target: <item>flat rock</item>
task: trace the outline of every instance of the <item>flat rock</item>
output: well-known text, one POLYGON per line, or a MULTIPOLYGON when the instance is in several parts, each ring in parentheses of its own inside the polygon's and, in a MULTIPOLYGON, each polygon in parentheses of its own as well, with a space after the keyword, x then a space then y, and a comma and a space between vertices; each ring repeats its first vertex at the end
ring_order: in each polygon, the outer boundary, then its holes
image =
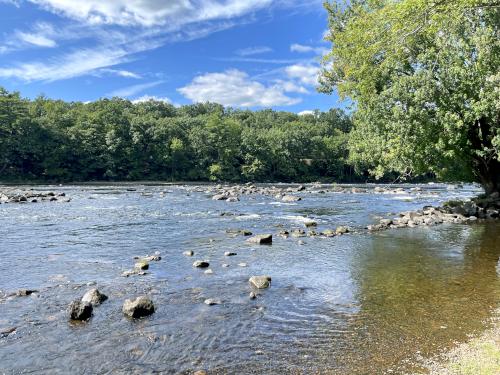
POLYGON ((300 197, 290 195, 286 195, 281 198, 282 202, 287 202, 287 203, 300 201, 303 199, 300 197))
POLYGON ((122 310, 125 315, 132 318, 139 318, 151 315, 155 312, 155 308, 153 303, 149 297, 145 296, 141 296, 133 300, 128 299, 124 302, 122 310))
POLYGON ((194 255, 194 252, 191 250, 187 250, 189 251, 185 251, 184 250, 183 255, 188 256, 190 257, 194 255))
POLYGON ((142 270, 148 270, 149 268, 149 263, 145 261, 140 261, 135 264, 135 269, 142 270))
POLYGON ((252 237, 247 240, 248 243, 261 244, 272 244, 272 235, 270 234, 262 234, 264 235, 259 235, 252 237))
POLYGON ((33 293, 37 293, 39 291, 32 289, 21 289, 17 291, 16 295, 19 296, 29 296, 33 294, 33 293))
POLYGON ((271 276, 267 276, 263 275, 265 276, 252 276, 249 280, 250 284, 258 289, 264 289, 269 287, 271 283, 271 276))
POLYGON ((211 306, 215 305, 219 305, 223 302, 219 299, 209 298, 204 301, 205 304, 211 306))
POLYGON ((226 256, 235 256, 238 254, 234 252, 230 252, 228 251, 223 254, 226 256))

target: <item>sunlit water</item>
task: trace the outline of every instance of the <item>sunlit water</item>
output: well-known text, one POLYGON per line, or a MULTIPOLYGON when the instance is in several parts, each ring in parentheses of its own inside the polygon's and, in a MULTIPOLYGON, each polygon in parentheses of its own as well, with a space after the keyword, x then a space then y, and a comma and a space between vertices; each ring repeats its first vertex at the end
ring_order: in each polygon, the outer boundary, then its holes
POLYGON ((438 204, 451 198, 470 197, 480 192, 474 185, 451 191, 440 185, 425 185, 419 194, 350 194, 301 192, 303 200, 294 204, 278 203, 275 198, 258 195, 244 196, 236 203, 210 200, 210 195, 193 191, 193 186, 144 186, 107 186, 36 187, 40 190, 63 191, 73 199, 70 203, 0 204, 0 297, 0 328, 17 327, 16 333, 0 339, 0 373, 113 373, 188 373, 202 368, 214 373, 262 374, 307 373, 364 374, 419 372, 422 359, 433 355, 472 334, 480 331, 499 301, 500 226, 496 224, 444 225, 427 228, 403 229, 370 234, 364 231, 335 238, 281 238, 275 235, 272 246, 253 246, 245 243, 245 237, 227 235, 226 229, 247 229, 256 234, 303 227, 304 216, 318 221, 318 231, 344 224, 358 230, 388 214, 438 204), (71 301, 82 296, 91 281, 110 297, 86 324, 69 324, 66 309, 71 301), (149 294, 157 307, 154 316, 134 322, 124 317, 120 309, 125 298, 149 294), (133 256, 149 254, 161 250, 163 260, 151 264, 149 275, 125 278, 120 273, 133 267, 133 256), (249 300, 249 276, 265 274, 272 276, 272 288, 260 292, 257 300, 249 300), (22 287, 41 291, 32 297, 4 298, 22 287), (192 267, 193 260, 210 260, 211 276, 192 267), (224 304, 210 307, 202 302, 207 298, 220 298, 224 304), (186 249, 196 252, 192 258, 181 255, 186 249), (238 256, 224 257, 224 251, 235 251, 238 256))

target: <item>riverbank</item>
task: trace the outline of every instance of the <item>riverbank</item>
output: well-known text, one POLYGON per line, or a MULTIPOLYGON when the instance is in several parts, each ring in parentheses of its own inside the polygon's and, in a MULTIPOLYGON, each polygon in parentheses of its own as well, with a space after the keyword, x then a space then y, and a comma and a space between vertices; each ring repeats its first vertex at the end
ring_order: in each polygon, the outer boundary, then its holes
POLYGON ((440 358, 435 360, 429 364, 429 370, 431 375, 493 375, 500 374, 500 309, 495 312, 495 314, 492 320, 492 327, 477 337, 472 338, 467 342, 460 344, 456 347, 448 352, 440 358))

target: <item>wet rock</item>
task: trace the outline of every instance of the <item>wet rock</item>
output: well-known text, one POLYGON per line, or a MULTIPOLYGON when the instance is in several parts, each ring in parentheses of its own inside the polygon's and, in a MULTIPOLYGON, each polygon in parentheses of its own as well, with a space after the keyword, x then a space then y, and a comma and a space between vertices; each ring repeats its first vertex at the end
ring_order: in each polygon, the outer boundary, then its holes
POLYGON ((69 312, 70 320, 86 321, 87 320, 92 316, 93 308, 92 304, 88 302, 85 302, 76 300, 71 303, 69 307, 69 312))
POLYGON ((145 296, 141 296, 132 301, 128 299, 124 302, 122 310, 125 315, 132 318, 138 318, 145 317, 151 315, 155 312, 155 308, 153 303, 149 297, 145 296))
POLYGON ((294 237, 304 237, 306 236, 306 232, 302 229, 294 229, 293 231, 292 229, 291 235, 294 237))
POLYGON ((17 328, 18 327, 10 327, 8 328, 4 328, 0 329, 0 338, 4 338, 7 337, 12 334, 16 332, 17 328))
POLYGON ((302 185, 300 185, 297 189, 298 192, 306 190, 306 187, 302 185))
POLYGON ((135 264, 135 269, 142 270, 148 270, 149 268, 149 263, 145 261, 140 261, 135 264))
POLYGON ((208 261, 204 261, 198 260, 193 263, 193 267, 198 268, 207 268, 209 267, 209 263, 208 261))
POLYGON ((228 198, 227 197, 226 202, 238 202, 240 201, 238 197, 234 196, 232 196, 228 198))
POLYGON ((252 232, 248 230, 234 229, 229 229, 225 231, 227 232, 226 233, 235 235, 239 235, 248 236, 252 235, 252 232))
POLYGON ((147 275, 147 272, 143 271, 139 269, 135 269, 133 270, 128 270, 123 272, 122 275, 123 277, 136 276, 140 276, 147 275))
POLYGON ((192 250, 186 250, 188 251, 184 251, 183 254, 183 255, 191 257, 195 254, 194 253, 192 250))
POLYGON ((252 237, 247 240, 248 243, 259 244, 272 244, 272 235, 270 234, 262 234, 264 235, 259 235, 252 237))
POLYGON ((209 298, 204 301, 205 304, 211 306, 215 305, 219 305, 223 303, 222 302, 220 299, 210 298, 209 298))
POLYGON ((39 291, 32 289, 21 289, 17 291, 16 295, 19 296, 29 296, 33 294, 33 293, 37 293, 39 291))
POLYGON ((238 266, 241 267, 247 267, 247 263, 238 263, 238 266))
POLYGON ((300 197, 290 195, 286 195, 281 198, 282 202, 286 202, 288 203, 301 201, 303 199, 300 197))
POLYGON ((257 296, 255 292, 250 292, 249 297, 252 301, 253 300, 257 298, 257 296))
POLYGON ((238 254, 234 252, 228 252, 230 251, 224 253, 225 256, 235 256, 238 254))
POLYGON ((316 227, 317 226, 317 222, 310 220, 312 221, 305 221, 304 224, 306 228, 312 227, 316 227))
POLYGON ((94 306, 98 306, 99 305, 108 299, 109 298, 98 290, 98 289, 94 288, 85 293, 85 294, 82 298, 81 302, 85 303, 89 303, 94 306))
POLYGON ((229 264, 222 264, 221 267, 226 268, 230 267, 229 266, 229 264))
POLYGON ((334 230, 328 229, 321 232, 321 235, 328 237, 332 237, 336 236, 336 232, 334 230))
POLYGON ((286 238, 288 237, 290 233, 288 233, 290 232, 286 230, 282 230, 277 234, 280 236, 286 238))
POLYGON ((259 289, 264 289, 270 287, 271 281, 271 276, 267 276, 263 275, 265 276, 252 276, 249 280, 250 284, 256 288, 259 289))
POLYGON ((208 269, 203 272, 206 274, 213 274, 213 270, 212 269, 208 269))
POLYGON ((308 232, 307 235, 307 236, 312 237, 318 236, 318 233, 316 231, 312 230, 308 232))
POLYGON ((206 375, 208 374, 207 371, 203 370, 200 370, 196 371, 192 374, 195 375, 206 375))
POLYGON ((212 200, 216 200, 219 201, 223 200, 227 200, 229 198, 226 195, 222 194, 217 194, 212 197, 212 200))
POLYGON ((336 228, 336 233, 337 235, 341 235, 344 234, 349 233, 349 228, 345 226, 340 226, 336 228))

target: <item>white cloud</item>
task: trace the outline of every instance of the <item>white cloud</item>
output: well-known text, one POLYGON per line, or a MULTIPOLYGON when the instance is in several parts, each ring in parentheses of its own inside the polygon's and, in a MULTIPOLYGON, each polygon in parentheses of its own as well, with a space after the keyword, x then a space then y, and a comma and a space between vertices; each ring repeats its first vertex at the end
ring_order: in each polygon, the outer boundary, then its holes
POLYGON ((108 94, 108 96, 109 96, 116 97, 114 96, 123 97, 128 97, 133 96, 145 90, 150 88, 155 87, 165 82, 166 81, 160 80, 148 83, 134 85, 130 86, 120 89, 114 91, 108 94))
POLYGON ((57 45, 55 41, 43 35, 37 34, 33 34, 21 32, 19 32, 18 35, 19 39, 29 44, 30 44, 41 47, 54 47, 57 45))
POLYGON ((297 44, 293 44, 289 47, 292 52, 305 53, 314 53, 320 55, 324 55, 328 53, 330 51, 326 48, 322 47, 315 47, 307 45, 297 44))
POLYGON ((133 100, 132 101, 133 104, 136 104, 151 101, 157 101, 167 103, 172 103, 170 99, 166 97, 161 97, 148 95, 144 95, 140 97, 133 100))
POLYGON ((320 68, 315 65, 295 64, 285 68, 285 72, 289 78, 298 79, 302 84, 314 86, 318 84, 318 79, 320 68))
MULTIPOLYGON (((300 103, 301 99, 288 96, 285 94, 293 87, 286 87, 280 83, 269 85, 265 85, 257 81, 253 80, 244 72, 234 69, 219 73, 209 73, 195 77, 187 86, 178 89, 178 91, 193 102, 205 102, 207 101, 219 103, 226 106, 247 107, 261 107, 284 106, 300 103)), ((296 85, 292 91, 296 91, 296 85)))
POLYGON ((257 46, 253 47, 250 47, 238 50, 235 53, 240 56, 248 56, 272 52, 273 50, 272 48, 265 46, 257 46))
POLYGON ((314 115, 315 113, 314 111, 310 110, 305 110, 298 113, 299 116, 314 115))
POLYGON ((107 68, 103 68, 98 71, 98 76, 102 73, 114 75, 122 77, 127 78, 141 79, 142 78, 139 74, 125 70, 120 70, 107 68))
POLYGON ((56 13, 91 24, 109 24, 143 26, 147 27, 163 25, 176 28, 184 24, 195 22, 209 21, 219 19, 227 19, 241 16, 272 4, 273 0, 147 0, 28 0, 56 13))

